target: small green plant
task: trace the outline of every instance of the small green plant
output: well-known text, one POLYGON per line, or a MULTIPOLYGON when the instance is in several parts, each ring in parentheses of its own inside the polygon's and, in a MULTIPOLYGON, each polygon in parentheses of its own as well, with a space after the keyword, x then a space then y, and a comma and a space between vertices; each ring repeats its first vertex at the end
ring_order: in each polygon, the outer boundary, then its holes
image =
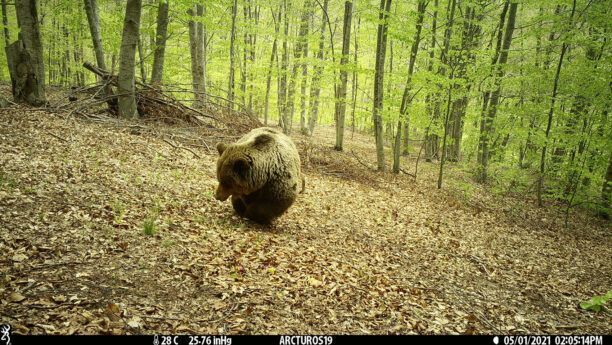
POLYGON ((160 208, 159 203, 156 203, 156 204, 153 208, 149 209, 149 210, 148 214, 143 223, 143 230, 145 235, 149 236, 154 235, 157 231, 158 227, 156 223, 156 219, 157 220, 159 216, 160 208))
POLYGON ((150 236, 154 235, 157 230, 157 226, 155 222, 155 218, 149 217, 148 217, 144 220, 143 225, 143 230, 145 235, 150 236))
POLYGON ((590 300, 580 303, 580 307, 583 309, 596 312, 599 312, 606 309, 606 305, 608 301, 612 300, 612 289, 605 294, 606 295, 596 296, 592 297, 590 300))
POLYGON ((118 200, 114 200, 111 204, 114 214, 114 222, 117 224, 121 224, 125 215, 126 211, 126 206, 122 202, 118 200))

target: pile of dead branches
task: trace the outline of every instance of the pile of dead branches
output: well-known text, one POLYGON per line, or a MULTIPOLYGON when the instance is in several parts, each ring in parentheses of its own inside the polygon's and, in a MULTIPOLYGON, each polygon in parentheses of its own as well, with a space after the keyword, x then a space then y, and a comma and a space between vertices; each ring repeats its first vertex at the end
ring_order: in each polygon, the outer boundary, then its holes
MULTIPOLYGON (((199 106, 189 106, 182 100, 175 98, 173 94, 192 91, 181 89, 174 89, 168 86, 164 87, 150 85, 136 80, 136 97, 138 113, 143 120, 149 120, 173 125, 177 124, 222 129, 232 132, 244 132, 261 125, 256 116, 244 109, 235 110, 236 105, 229 106, 229 102, 221 97, 206 94, 206 102, 199 106)), ((99 77, 100 82, 80 88, 73 88, 67 97, 53 107, 57 110, 62 110, 87 117, 96 117, 101 114, 108 113, 112 116, 117 116, 118 110, 117 76, 86 61, 83 66, 99 77)))

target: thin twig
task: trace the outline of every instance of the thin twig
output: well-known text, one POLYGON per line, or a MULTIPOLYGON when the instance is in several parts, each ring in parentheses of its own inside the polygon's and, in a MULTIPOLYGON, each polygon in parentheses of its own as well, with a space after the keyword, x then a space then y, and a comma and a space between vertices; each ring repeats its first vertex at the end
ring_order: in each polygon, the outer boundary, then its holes
POLYGON ((46 130, 44 132, 63 142, 67 143, 68 141, 65 139, 58 136, 53 133, 46 130))
POLYGON ((355 152, 351 150, 351 154, 355 157, 358 162, 363 165, 369 169, 373 171, 377 170, 373 168, 362 161, 361 160, 355 153, 355 152))
POLYGON ((190 152, 196 157, 200 159, 201 157, 192 150, 186 147, 182 146, 175 145, 170 141, 164 138, 162 140, 171 146, 176 149, 178 149, 178 148, 186 150, 190 152))

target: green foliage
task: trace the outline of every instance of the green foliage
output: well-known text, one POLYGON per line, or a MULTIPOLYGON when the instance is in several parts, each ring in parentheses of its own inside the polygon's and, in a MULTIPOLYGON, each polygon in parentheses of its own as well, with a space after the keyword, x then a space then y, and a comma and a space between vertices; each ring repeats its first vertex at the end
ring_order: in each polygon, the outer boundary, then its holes
POLYGON ((608 301, 612 300, 612 289, 605 294, 606 295, 596 296, 593 297, 587 301, 579 303, 581 308, 590 311, 599 312, 607 309, 606 305, 608 301))
MULTIPOLYGON (((612 15, 606 2, 576 0, 577 18, 568 20, 572 1, 520 2, 507 63, 501 67, 502 77, 495 78, 496 37, 503 0, 491 2, 458 2, 454 20, 448 24, 450 2, 440 1, 437 8, 428 0, 411 86, 411 101, 407 109, 407 119, 411 127, 411 139, 422 139, 426 130, 441 137, 444 133, 443 118, 448 89, 452 91, 451 103, 466 96, 468 104, 462 114, 461 157, 475 171, 479 165, 478 161, 484 93, 500 88, 500 101, 491 125, 491 159, 488 185, 498 192, 510 191, 530 194, 537 179, 542 149, 547 148, 544 178, 544 199, 599 208, 606 171, 612 150, 612 123, 608 117, 612 105, 612 92, 609 86, 612 57, 610 46, 612 15), (551 92, 561 47, 564 42, 568 48, 561 71, 549 139, 545 135, 551 101, 551 92), (468 25, 476 29, 473 45, 464 46, 468 25), (446 58, 442 57, 447 32, 449 36, 446 58), (433 36, 433 12, 437 14, 437 30, 433 36), (437 118, 432 110, 436 104, 442 110, 437 118), (470 19, 468 9, 475 15, 470 19)), ((312 19, 307 40, 309 55, 298 59, 293 56, 298 40, 298 28, 305 0, 289 1, 287 15, 290 24, 289 37, 275 33, 275 17, 283 0, 239 2, 235 47, 236 61, 236 101, 241 104, 252 94, 254 113, 263 117, 267 76, 271 76, 269 105, 270 123, 275 124, 279 116, 277 78, 283 74, 279 61, 282 55, 282 43, 286 38, 289 55, 289 76, 293 67, 304 62, 307 67, 305 96, 306 114, 310 112, 310 97, 314 67, 323 66, 318 124, 334 124, 334 87, 338 82, 341 55, 343 1, 329 1, 328 18, 323 15, 319 1, 312 2, 312 19), (249 46, 245 37, 256 38, 254 62, 243 58, 249 46), (325 22, 324 59, 318 57, 321 22, 325 22), (274 38, 278 40, 277 56, 270 70, 270 60, 274 38), (244 6, 258 9, 257 16, 244 17, 244 6), (248 86, 243 93, 241 85, 243 75, 248 75, 248 86)), ((207 34, 206 57, 207 91, 215 97, 227 97, 232 1, 212 0, 206 2, 205 16, 194 18, 186 13, 195 3, 188 1, 171 1, 163 81, 177 97, 189 102, 192 79, 187 24, 191 20, 203 23, 207 34)), ((94 76, 82 68, 83 61, 95 61, 85 14, 81 3, 77 6, 70 0, 39 2, 47 84, 69 86, 95 82, 94 76)), ((349 72, 347 130, 354 122, 357 130, 372 133, 372 100, 379 12, 377 2, 356 1, 354 7, 349 63, 345 66, 349 72), (357 79, 356 102, 353 107, 353 72, 357 79)), ((397 123, 407 76, 407 65, 416 28, 417 2, 394 1, 389 18, 389 39, 385 64, 383 128, 393 129, 397 123)), ((125 7, 125 1, 97 0, 106 63, 116 74, 125 7)), ((151 73, 155 44, 157 6, 143 5, 141 24, 142 61, 145 74, 151 73)), ((296 75, 294 125, 301 112, 301 90, 302 74, 300 70, 296 75)), ((8 27, 13 41, 18 30, 13 6, 8 6, 8 27)), ((0 50, 0 78, 9 81, 4 48, 0 50)), ((15 182, 0 175, 0 185, 14 189, 15 182)), ((395 130, 384 133, 386 142, 392 142, 395 130)), ((154 161, 165 159, 156 155, 154 161)), ((118 221, 123 217, 118 209, 118 221)), ((141 76, 139 65, 136 75, 141 76)))
POLYGON ((156 218, 150 217, 146 217, 143 223, 143 231, 145 235, 150 236, 154 235, 157 231, 156 218))
POLYGON ((159 217, 160 209, 159 203, 155 205, 155 206, 149 209, 147 216, 144 220, 143 223, 143 231, 145 235, 150 236, 154 235, 157 232, 158 228, 157 221, 159 217))
POLYGON ((122 201, 118 200, 113 200, 115 201, 111 202, 111 206, 113 210, 114 219, 114 223, 118 224, 122 224, 127 209, 125 205, 122 201))

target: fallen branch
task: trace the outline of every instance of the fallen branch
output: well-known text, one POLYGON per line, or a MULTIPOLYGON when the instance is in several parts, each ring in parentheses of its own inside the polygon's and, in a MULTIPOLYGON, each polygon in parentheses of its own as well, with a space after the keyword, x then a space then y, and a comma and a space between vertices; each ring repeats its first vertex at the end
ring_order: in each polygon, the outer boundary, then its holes
POLYGON ((58 136, 51 132, 45 130, 44 132, 47 134, 48 134, 57 139, 65 143, 69 142, 65 139, 58 136))
POLYGON ((175 145, 170 141, 164 138, 162 140, 171 146, 176 149, 182 149, 186 150, 190 152, 196 157, 200 159, 201 157, 192 150, 186 147, 182 146, 175 145))
POLYGON ((362 161, 361 160, 355 153, 355 152, 351 150, 351 154, 355 157, 358 162, 363 165, 370 170, 375 171, 377 170, 375 169, 362 161))
POLYGON ((403 173, 412 177, 416 180, 416 175, 408 172, 404 169, 400 167, 400 171, 403 173))

